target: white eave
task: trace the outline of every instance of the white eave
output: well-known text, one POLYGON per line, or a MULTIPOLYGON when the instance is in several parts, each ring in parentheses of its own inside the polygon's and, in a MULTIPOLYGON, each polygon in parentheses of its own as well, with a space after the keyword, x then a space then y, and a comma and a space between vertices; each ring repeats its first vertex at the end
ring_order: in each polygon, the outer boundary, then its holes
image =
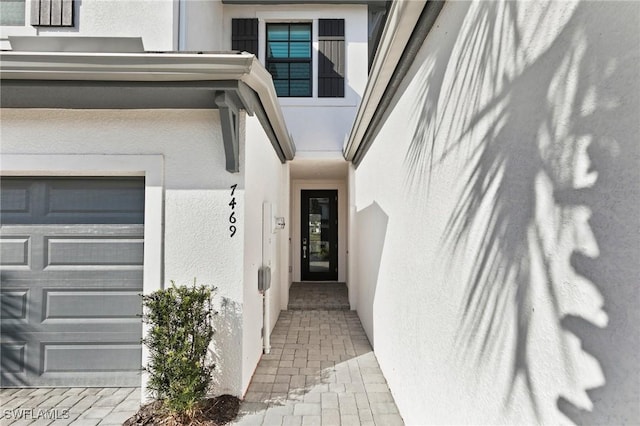
POLYGON ((289 135, 275 91, 270 74, 257 60, 253 54, 245 53, 185 53, 179 52, 107 53, 44 52, 1 51, 0 56, 0 76, 1 80, 46 81, 174 83, 235 81, 242 82, 255 92, 279 146, 286 161, 294 158, 295 146, 289 135))
POLYGON ((370 144, 379 124, 384 111, 394 94, 400 81, 413 59, 414 49, 421 43, 433 24, 442 6, 443 1, 411 0, 394 0, 392 4, 370 72, 369 79, 351 131, 347 139, 343 152, 345 159, 352 162, 357 166, 370 144))

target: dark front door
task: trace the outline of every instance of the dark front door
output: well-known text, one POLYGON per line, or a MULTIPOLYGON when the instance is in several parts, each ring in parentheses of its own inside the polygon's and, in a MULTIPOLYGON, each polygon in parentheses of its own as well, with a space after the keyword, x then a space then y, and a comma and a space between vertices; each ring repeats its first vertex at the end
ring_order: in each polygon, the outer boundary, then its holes
POLYGON ((301 197, 301 247, 302 281, 338 281, 338 237, 337 190, 302 190, 301 197))

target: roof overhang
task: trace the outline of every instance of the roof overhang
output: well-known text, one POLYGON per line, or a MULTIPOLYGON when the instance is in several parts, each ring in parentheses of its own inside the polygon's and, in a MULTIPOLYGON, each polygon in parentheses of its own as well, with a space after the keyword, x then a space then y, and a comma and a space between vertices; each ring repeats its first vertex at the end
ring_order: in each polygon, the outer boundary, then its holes
POLYGON ((283 5, 306 4, 327 4, 336 5, 347 4, 345 5, 354 4, 376 4, 384 0, 222 0, 222 4, 245 5, 283 5))
POLYGON ((243 108, 248 114, 257 116, 281 161, 292 160, 295 154, 295 146, 287 130, 270 75, 251 53, 182 53, 178 52, 112 53, 34 52, 0 51, 2 90, 0 94, 0 104, 4 108, 84 108, 88 109, 191 108, 210 108, 219 109, 226 155, 226 169, 237 173, 239 161, 238 111, 243 108))
POLYGON ((444 1, 422 0, 394 0, 391 6, 376 54, 371 69, 369 79, 358 110, 354 124, 346 142, 343 153, 346 160, 352 161, 356 168, 369 148, 381 124, 386 111, 420 48, 444 5, 444 1))

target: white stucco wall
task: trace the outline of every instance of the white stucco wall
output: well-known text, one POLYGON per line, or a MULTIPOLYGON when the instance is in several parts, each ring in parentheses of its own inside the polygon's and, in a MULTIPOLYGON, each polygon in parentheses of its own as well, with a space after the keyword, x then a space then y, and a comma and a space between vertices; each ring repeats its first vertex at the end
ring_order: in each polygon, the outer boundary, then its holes
POLYGON ((246 390, 262 353, 263 345, 261 334, 263 323, 263 305, 262 296, 258 289, 258 270, 263 263, 271 268, 271 281, 269 310, 270 314, 268 329, 269 333, 274 327, 281 309, 281 290, 287 275, 281 271, 281 256, 286 256, 281 249, 282 240, 286 238, 286 230, 271 231, 272 223, 267 224, 268 229, 264 235, 266 239, 263 252, 263 206, 265 202, 271 204, 271 216, 283 216, 288 224, 288 210, 285 205, 286 187, 286 166, 282 164, 276 155, 258 119, 254 117, 246 117, 245 167, 245 182, 246 190, 244 200, 244 303, 243 310, 245 327, 243 337, 244 357, 242 377, 242 388, 246 390))
POLYGON ((640 327, 639 293, 640 224, 640 160, 638 138, 640 131, 640 50, 640 5, 633 2, 447 2, 431 31, 368 154, 350 178, 353 193, 350 280, 357 280, 357 309, 406 424, 634 424, 640 422, 640 327))
MULTIPOLYGON (((235 209, 239 226, 236 236, 230 239, 228 218, 230 213, 230 185, 239 184, 235 196, 240 207, 244 204, 244 173, 232 174, 225 170, 219 118, 217 111, 201 110, 20 110, 2 109, 1 115, 2 120, 0 146, 2 154, 66 154, 77 155, 81 163, 84 155, 162 155, 164 162, 163 179, 164 211, 154 212, 164 218, 163 248, 164 258, 163 272, 165 284, 174 279, 178 284, 190 284, 195 277, 199 283, 218 287, 217 299, 221 304, 216 322, 215 346, 212 354, 218 365, 216 379, 218 391, 241 395, 244 347, 238 343, 238 337, 243 331, 243 297, 244 209, 235 209)), ((244 159, 241 155, 240 169, 245 170, 244 159)), ((75 174, 71 168, 67 174, 75 174)), ((42 175, 47 170, 38 170, 42 175)))
POLYGON ((217 51, 230 50, 230 35, 228 41, 225 41, 223 33, 223 3, 219 0, 190 0, 181 2, 180 20, 181 20, 180 50, 193 51, 217 51))
POLYGON ((86 36, 133 37, 142 37, 145 49, 151 51, 169 51, 177 49, 178 11, 177 2, 173 0, 90 0, 74 2, 74 27, 34 27, 30 25, 30 4, 27 0, 25 26, 19 27, 0 27, 0 47, 8 50, 9 44, 6 40, 7 36, 29 35, 54 36, 86 36))
MULTIPOLYGON (((224 5, 222 41, 221 47, 226 50, 231 49, 231 19, 236 18, 259 18, 259 60, 265 64, 266 22, 312 22, 313 96, 308 98, 280 98, 280 102, 288 129, 293 138, 298 153, 311 152, 341 152, 345 138, 350 130, 360 100, 366 84, 368 73, 368 53, 367 48, 368 32, 367 9, 366 5, 321 5, 317 4, 301 5, 254 5, 236 6, 224 5), (318 19, 345 19, 345 98, 317 98, 318 31, 318 19)), ((207 36, 202 31, 199 36, 207 36)), ((213 37, 216 30, 211 29, 213 37)))

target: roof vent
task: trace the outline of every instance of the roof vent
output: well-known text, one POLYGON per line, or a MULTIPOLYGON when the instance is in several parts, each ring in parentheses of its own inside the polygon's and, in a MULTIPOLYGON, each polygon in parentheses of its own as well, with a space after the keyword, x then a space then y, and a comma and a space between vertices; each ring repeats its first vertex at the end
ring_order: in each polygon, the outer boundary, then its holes
POLYGON ((34 52, 68 52, 91 53, 143 53, 144 49, 141 37, 87 37, 65 36, 8 36, 13 51, 34 52))

